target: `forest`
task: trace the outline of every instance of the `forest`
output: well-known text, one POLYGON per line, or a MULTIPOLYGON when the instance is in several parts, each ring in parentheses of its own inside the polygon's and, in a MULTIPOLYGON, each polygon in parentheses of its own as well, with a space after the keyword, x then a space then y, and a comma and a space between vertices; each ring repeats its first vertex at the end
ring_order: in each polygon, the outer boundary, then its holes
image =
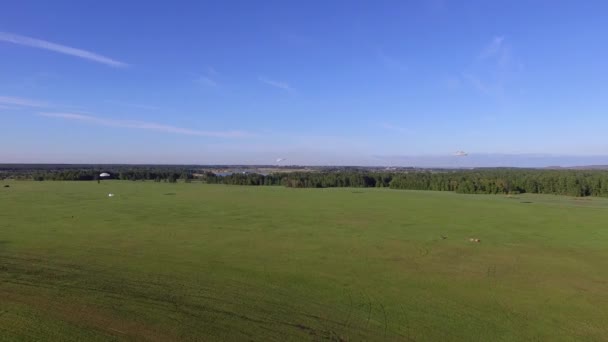
POLYGON ((565 170, 498 168, 463 170, 431 170, 381 171, 377 169, 352 168, 328 170, 322 169, 309 172, 282 172, 265 175, 252 172, 243 172, 221 175, 192 166, 137 166, 121 165, 123 166, 21 167, 0 167, 0 179, 11 179, 45 181, 51 180, 58 181, 99 181, 99 172, 110 172, 110 179, 163 182, 194 181, 212 184, 259 186, 282 186, 294 188, 316 188, 349 187, 367 188, 372 187, 411 190, 451 191, 468 194, 507 194, 530 193, 564 195, 581 197, 590 196, 608 197, 608 171, 598 170, 565 170))
POLYGON ((477 169, 475 170, 449 170, 441 172, 431 171, 400 173, 366 172, 321 172, 272 174, 267 176, 252 174, 235 174, 224 177, 207 177, 205 181, 209 183, 217 183, 243 185, 280 185, 297 188, 358 187, 385 187, 394 189, 413 190, 452 191, 459 193, 474 194, 507 194, 530 193, 566 195, 579 197, 590 196, 599 196, 608 197, 608 171, 514 169, 477 169))

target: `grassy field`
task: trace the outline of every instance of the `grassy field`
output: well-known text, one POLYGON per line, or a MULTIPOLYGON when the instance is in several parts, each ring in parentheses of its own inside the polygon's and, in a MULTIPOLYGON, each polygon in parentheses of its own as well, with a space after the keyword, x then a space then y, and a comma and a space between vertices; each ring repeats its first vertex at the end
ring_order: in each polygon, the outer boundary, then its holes
POLYGON ((608 340, 608 200, 543 196, 494 196, 373 189, 290 189, 279 187, 248 187, 109 181, 98 184, 94 182, 4 182, 11 188, 0 187, 0 340, 104 341, 109 340, 244 340, 267 341, 302 340, 408 340, 413 341, 608 340), (469 243, 469 238, 481 238, 481 243, 469 243))

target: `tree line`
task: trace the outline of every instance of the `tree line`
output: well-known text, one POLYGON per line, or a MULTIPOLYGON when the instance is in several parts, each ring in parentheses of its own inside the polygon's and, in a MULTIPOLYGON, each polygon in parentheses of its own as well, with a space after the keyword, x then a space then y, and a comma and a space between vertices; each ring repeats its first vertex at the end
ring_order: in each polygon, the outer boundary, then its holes
POLYGON ((234 174, 227 176, 217 176, 213 174, 206 174, 202 180, 207 183, 222 184, 263 186, 272 185, 279 185, 296 188, 362 187, 364 188, 375 187, 408 190, 421 190, 450 191, 467 194, 512 194, 527 193, 564 195, 581 197, 588 196, 597 196, 608 197, 608 171, 511 169, 477 169, 475 170, 407 172, 396 173, 374 172, 299 172, 264 175, 256 174, 234 174))
POLYGON ((110 169, 97 168, 53 169, 37 169, 17 168, 0 170, 0 178, 24 179, 41 181, 48 180, 98 181, 100 172, 109 172, 111 179, 138 181, 144 180, 159 182, 189 182, 194 181, 212 184, 243 185, 250 186, 283 186, 295 188, 357 187, 366 188, 374 187, 409 190, 423 190, 446 191, 469 194, 506 194, 529 193, 564 195, 583 197, 588 196, 608 197, 608 171, 596 170, 561 170, 513 169, 433 170, 414 170, 394 172, 371 170, 324 170, 309 172, 292 172, 274 173, 266 175, 255 173, 235 173, 227 175, 219 175, 209 171, 202 171, 194 167, 162 166, 139 167, 121 166, 110 169))
POLYGON ((93 181, 100 180, 100 174, 106 172, 111 175, 106 179, 130 180, 134 181, 143 180, 150 180, 158 182, 176 182, 180 180, 189 182, 193 179, 196 169, 184 167, 145 167, 117 166, 110 168, 104 168, 86 167, 78 168, 52 167, 48 166, 46 167, 24 168, 26 167, 0 169, 0 179, 34 180, 37 181, 93 181))
POLYGON ((381 172, 299 172, 264 175, 256 174, 234 174, 226 176, 217 176, 213 174, 206 174, 201 180, 206 183, 241 185, 279 185, 295 188, 321 188, 344 187, 369 188, 374 187, 407 190, 419 190, 452 191, 465 194, 515 194, 524 193, 564 195, 581 197, 588 196, 597 196, 608 197, 608 171, 556 170, 500 169, 479 169, 472 170, 433 172, 403 172, 399 173, 381 172))

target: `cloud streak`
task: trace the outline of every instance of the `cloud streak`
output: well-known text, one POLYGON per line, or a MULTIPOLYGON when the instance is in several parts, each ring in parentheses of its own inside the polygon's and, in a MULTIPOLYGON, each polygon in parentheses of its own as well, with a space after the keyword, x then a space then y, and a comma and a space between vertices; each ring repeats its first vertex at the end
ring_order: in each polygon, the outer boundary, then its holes
POLYGON ((402 63, 402 62, 395 58, 385 53, 381 50, 379 50, 378 53, 378 58, 383 65, 388 69, 395 70, 400 72, 404 72, 408 70, 408 67, 402 63))
POLYGON ((476 90, 484 94, 491 95, 492 91, 491 87, 487 85, 476 76, 468 73, 463 73, 462 76, 471 83, 476 90))
POLYGON ((504 37, 502 36, 497 36, 493 38, 493 39, 489 44, 485 46, 479 55, 478 58, 484 60, 482 59, 486 59, 502 54, 504 51, 504 37))
POLYGON ((107 100, 106 103, 122 106, 134 108, 149 110, 159 110, 160 108, 156 106, 142 104, 130 103, 123 102, 119 101, 115 101, 107 100))
POLYGON ((385 129, 388 130, 397 132, 402 133, 411 133, 411 130, 407 128, 403 127, 388 123, 384 123, 380 124, 380 127, 385 129))
POLYGON ((289 92, 294 91, 294 88, 293 88, 288 84, 284 82, 270 79, 261 76, 257 78, 259 79, 258 80, 263 83, 289 92))
POLYGON ((203 75, 194 80, 194 83, 204 86, 208 87, 217 88, 219 85, 214 79, 219 76, 219 73, 212 67, 210 66, 206 68, 206 69, 203 73, 203 75))
POLYGON ((151 122, 147 122, 127 120, 121 120, 102 118, 94 116, 84 115, 78 113, 56 112, 41 112, 37 115, 50 118, 77 121, 97 125, 104 126, 128 128, 138 129, 185 135, 225 138, 238 138, 251 137, 252 134, 241 131, 210 131, 196 130, 151 122))
POLYGON ((495 36, 490 42, 483 47, 472 64, 467 71, 461 73, 462 78, 480 93, 493 96, 502 99, 505 95, 507 83, 519 71, 520 67, 514 69, 514 64, 510 44, 504 36, 495 36))
POLYGON ((34 107, 38 108, 49 107, 46 103, 24 98, 5 96, 0 96, 0 105, 4 106, 6 106, 34 107))
POLYGON ((210 78, 205 76, 200 76, 202 77, 198 78, 195 82, 199 84, 211 87, 217 87, 218 85, 215 81, 210 78))
POLYGON ((5 32, 0 32, 0 41, 36 48, 43 49, 80 58, 118 68, 127 67, 128 64, 88 51, 76 48, 58 44, 42 40, 19 35, 5 32))
POLYGON ((219 75, 219 74, 216 69, 210 66, 206 69, 207 74, 215 76, 219 75))

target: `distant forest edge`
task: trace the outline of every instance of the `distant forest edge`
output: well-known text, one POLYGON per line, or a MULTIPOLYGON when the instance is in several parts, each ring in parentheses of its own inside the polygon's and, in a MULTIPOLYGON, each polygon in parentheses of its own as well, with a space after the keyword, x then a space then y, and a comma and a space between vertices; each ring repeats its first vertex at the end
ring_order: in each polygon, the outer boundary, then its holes
POLYGON ((590 196, 608 197, 608 171, 596 170, 557 170, 500 168, 494 169, 448 170, 421 170, 410 168, 403 168, 397 171, 388 171, 378 168, 373 169, 359 168, 321 168, 308 172, 297 171, 263 174, 252 172, 239 172, 223 175, 209 171, 201 171, 201 167, 181 166, 75 166, 70 167, 28 166, 0 166, 0 179, 34 180, 38 181, 57 180, 98 181, 100 172, 107 172, 111 174, 110 179, 138 181, 147 180, 158 182, 190 182, 195 181, 212 184, 260 186, 283 186, 295 188, 329 188, 333 187, 384 188, 414 190, 450 191, 467 194, 507 194, 530 193, 564 195, 581 197, 590 196))

